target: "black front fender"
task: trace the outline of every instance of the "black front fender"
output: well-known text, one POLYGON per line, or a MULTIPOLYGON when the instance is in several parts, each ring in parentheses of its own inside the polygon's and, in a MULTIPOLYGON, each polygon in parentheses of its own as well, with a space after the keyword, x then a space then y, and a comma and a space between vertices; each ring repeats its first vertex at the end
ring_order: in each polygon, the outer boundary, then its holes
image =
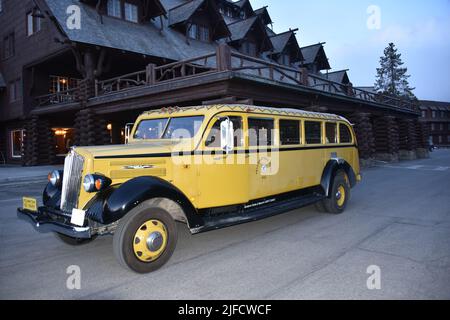
POLYGON ((324 170, 321 180, 321 187, 323 188, 325 196, 329 197, 334 180, 335 175, 338 170, 342 170, 346 173, 349 180, 350 186, 352 188, 356 185, 357 181, 356 175, 353 169, 348 162, 342 159, 331 159, 327 164, 324 170))
POLYGON ((154 177, 149 177, 145 176, 132 179, 119 186, 113 186, 98 194, 87 206, 87 216, 93 220, 103 224, 110 224, 119 220, 125 216, 128 212, 143 202, 153 198, 166 198, 178 203, 183 210, 187 221, 190 227, 195 227, 201 223, 196 210, 184 194, 177 188, 168 182, 162 179, 154 177))

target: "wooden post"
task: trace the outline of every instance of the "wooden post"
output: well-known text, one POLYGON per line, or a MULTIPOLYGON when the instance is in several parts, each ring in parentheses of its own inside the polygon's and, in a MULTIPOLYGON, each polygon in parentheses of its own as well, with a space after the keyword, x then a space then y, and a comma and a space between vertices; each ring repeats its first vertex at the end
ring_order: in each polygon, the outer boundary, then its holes
POLYGON ((156 74, 155 70, 156 66, 155 64, 148 64, 146 68, 146 83, 150 85, 152 85, 156 84, 156 74))
POLYGON ((396 118, 392 116, 384 116, 375 118, 374 123, 375 144, 376 148, 376 159, 383 161, 398 161, 399 143, 399 135, 398 124, 396 118))
POLYGON ((231 51, 230 47, 226 44, 220 44, 217 49, 216 52, 217 67, 218 71, 228 71, 232 70, 231 51))
POLYGON ((358 140, 360 156, 361 160, 370 160, 373 158, 375 151, 375 144, 371 119, 371 113, 366 113, 358 112, 353 114, 349 117, 352 123, 354 123, 354 130, 358 140))
POLYGON ((301 74, 300 79, 301 79, 300 81, 302 85, 307 86, 308 86, 309 83, 308 78, 308 69, 303 67, 300 70, 301 74))

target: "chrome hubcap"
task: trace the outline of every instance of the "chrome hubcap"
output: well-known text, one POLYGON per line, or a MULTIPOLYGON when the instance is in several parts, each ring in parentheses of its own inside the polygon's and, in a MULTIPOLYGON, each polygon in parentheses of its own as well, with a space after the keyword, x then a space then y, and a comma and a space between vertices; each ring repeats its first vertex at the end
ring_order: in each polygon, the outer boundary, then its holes
POLYGON ((161 233, 157 231, 156 231, 152 233, 151 233, 147 239, 146 241, 147 247, 151 252, 155 252, 162 248, 163 242, 163 237, 161 233))

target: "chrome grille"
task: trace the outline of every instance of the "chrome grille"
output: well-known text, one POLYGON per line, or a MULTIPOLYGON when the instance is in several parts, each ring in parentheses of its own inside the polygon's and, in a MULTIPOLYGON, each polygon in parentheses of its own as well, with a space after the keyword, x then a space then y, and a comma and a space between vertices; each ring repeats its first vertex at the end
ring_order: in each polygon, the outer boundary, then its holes
POLYGON ((84 158, 78 154, 72 149, 65 159, 64 168, 63 181, 62 185, 61 206, 60 205, 61 210, 66 212, 71 213, 74 208, 77 208, 78 204, 78 201, 81 185, 82 174, 84 162, 84 158))

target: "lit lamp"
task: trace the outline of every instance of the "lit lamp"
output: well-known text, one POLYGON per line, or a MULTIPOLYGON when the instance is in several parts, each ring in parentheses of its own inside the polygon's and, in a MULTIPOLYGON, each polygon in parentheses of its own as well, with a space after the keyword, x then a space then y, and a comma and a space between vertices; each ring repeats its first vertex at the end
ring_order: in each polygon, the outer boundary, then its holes
POLYGON ((111 123, 107 125, 107 130, 111 131, 112 129, 112 124, 111 123))

